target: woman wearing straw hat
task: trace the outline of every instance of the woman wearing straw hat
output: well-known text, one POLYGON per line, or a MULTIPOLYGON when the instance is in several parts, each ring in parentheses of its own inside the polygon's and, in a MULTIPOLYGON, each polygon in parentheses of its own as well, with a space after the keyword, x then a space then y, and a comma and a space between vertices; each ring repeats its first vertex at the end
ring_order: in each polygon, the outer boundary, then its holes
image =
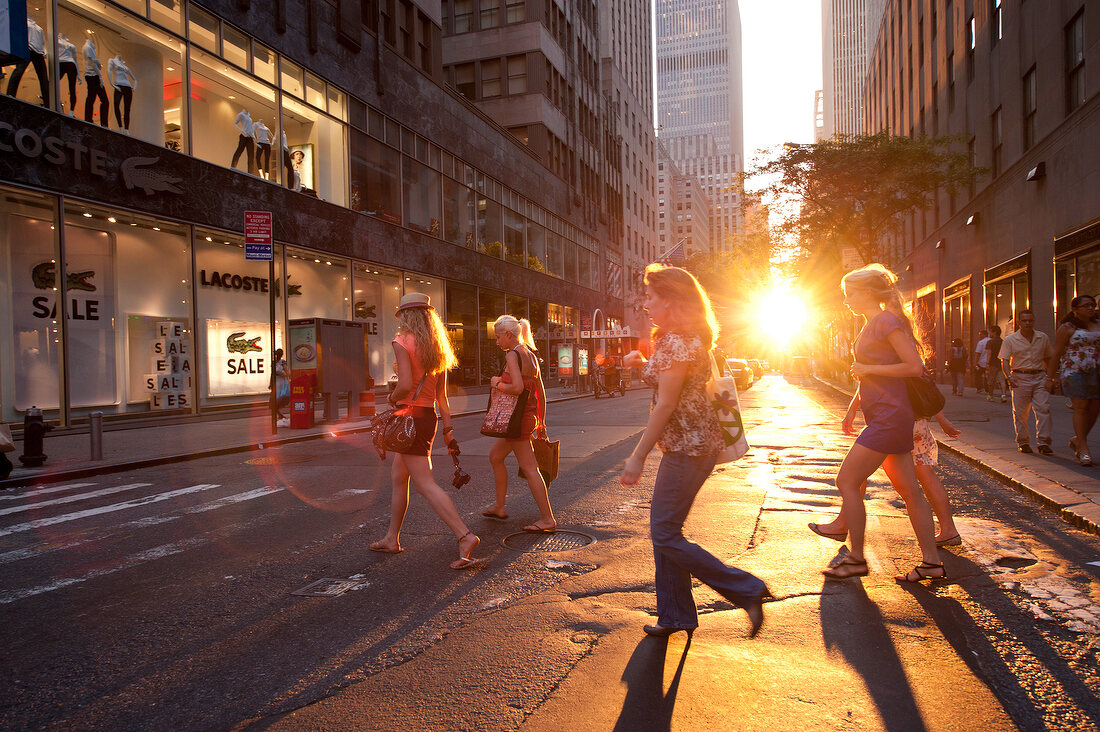
POLYGON ((399 322, 398 332, 392 343, 397 365, 398 385, 388 398, 391 405, 411 411, 416 427, 416 440, 404 453, 396 453, 391 471, 392 491, 390 527, 384 538, 370 544, 370 550, 387 553, 401 553, 400 533, 408 506, 410 481, 452 531, 458 541, 458 558, 449 565, 453 570, 465 569, 479 562, 470 556, 481 541, 461 519, 452 500, 435 481, 431 469, 430 455, 437 424, 437 409, 443 424, 444 439, 450 451, 457 452, 458 444, 454 439, 446 387, 446 372, 457 363, 443 323, 430 304, 430 299, 426 294, 410 292, 402 297, 396 315, 399 322))

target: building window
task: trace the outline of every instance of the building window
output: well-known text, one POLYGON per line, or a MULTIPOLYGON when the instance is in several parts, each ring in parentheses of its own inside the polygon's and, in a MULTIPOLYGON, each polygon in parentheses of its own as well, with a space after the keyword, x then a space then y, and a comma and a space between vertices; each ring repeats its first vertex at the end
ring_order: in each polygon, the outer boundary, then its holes
POLYGON ((526 56, 522 55, 508 57, 507 61, 508 69, 508 95, 524 94, 527 90, 526 61, 526 56))
POLYGON ((525 0, 506 0, 507 23, 517 23, 526 21, 525 12, 525 0))
POLYGON ((481 0, 480 5, 480 29, 488 29, 500 26, 499 0, 481 0))
POLYGON ((1037 108, 1036 89, 1036 71, 1034 65, 1025 75, 1023 81, 1023 103, 1024 113, 1023 133, 1024 150, 1030 149, 1036 142, 1036 112, 1037 108))
POLYGON ((1084 22, 1082 9, 1065 28, 1066 68, 1066 89, 1067 113, 1072 112, 1084 102, 1085 96, 1084 57, 1084 22))
POLYGON ((489 98, 501 96, 501 63, 499 59, 489 59, 481 62, 481 98, 489 98))
POLYGON ((420 32, 418 40, 419 55, 419 59, 421 70, 428 74, 432 74, 432 67, 433 63, 432 54, 432 32, 433 28, 430 19, 421 14, 419 17, 420 23, 420 32))
POLYGON ((351 130, 351 181, 354 200, 359 201, 356 210, 395 224, 401 224, 401 196, 400 177, 401 155, 398 151, 356 130, 351 130))
POLYGON ((476 92, 474 72, 474 63, 465 63, 454 66, 455 76, 455 87, 458 92, 469 99, 476 99, 476 92))
POLYGON ((998 107, 991 116, 992 166, 993 178, 1000 174, 1001 170, 1001 164, 1003 141, 1002 108, 998 107))
POLYGON ((457 34, 472 31, 473 5, 473 0, 454 0, 453 32, 457 34))
POLYGON ((967 73, 967 79, 968 83, 973 81, 975 70, 976 28, 976 23, 974 15, 970 15, 967 21, 966 27, 967 73))
POLYGON ((1003 37, 1002 16, 1002 0, 990 0, 991 43, 995 46, 1003 37))

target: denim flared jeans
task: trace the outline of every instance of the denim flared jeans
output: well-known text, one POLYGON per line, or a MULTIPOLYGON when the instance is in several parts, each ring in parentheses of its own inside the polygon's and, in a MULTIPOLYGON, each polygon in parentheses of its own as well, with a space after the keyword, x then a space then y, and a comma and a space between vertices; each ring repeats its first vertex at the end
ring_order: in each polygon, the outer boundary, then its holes
POLYGON ((694 628, 698 626, 697 611, 691 589, 692 575, 740 607, 759 597, 765 590, 765 584, 752 574, 725 564, 709 552, 684 537, 683 526, 698 492, 714 468, 717 456, 692 456, 682 453, 670 452, 663 455, 657 474, 651 506, 651 535, 654 547, 658 624, 663 627, 694 628))

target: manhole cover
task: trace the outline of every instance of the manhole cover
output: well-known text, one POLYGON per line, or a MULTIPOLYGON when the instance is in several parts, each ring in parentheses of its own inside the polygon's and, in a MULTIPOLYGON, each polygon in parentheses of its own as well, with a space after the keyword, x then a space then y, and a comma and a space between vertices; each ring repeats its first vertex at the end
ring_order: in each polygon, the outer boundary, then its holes
POLYGON ((245 464, 252 465, 273 465, 299 463, 307 462, 315 459, 315 456, 309 455, 277 455, 273 456, 269 456, 253 458, 245 461, 245 464))
POLYGON ((293 592, 290 595, 320 597, 335 597, 349 590, 355 589, 364 584, 364 580, 329 578, 323 578, 293 592))
POLYGON ((565 551, 580 548, 596 542, 594 537, 577 531, 565 530, 559 530, 552 534, 531 533, 523 532, 508 535, 501 540, 501 544, 505 547, 520 552, 550 552, 565 551))
POLYGON ((1019 569, 1037 564, 1037 560, 1032 558, 1006 556, 998 558, 995 563, 999 566, 1014 569, 1019 569))

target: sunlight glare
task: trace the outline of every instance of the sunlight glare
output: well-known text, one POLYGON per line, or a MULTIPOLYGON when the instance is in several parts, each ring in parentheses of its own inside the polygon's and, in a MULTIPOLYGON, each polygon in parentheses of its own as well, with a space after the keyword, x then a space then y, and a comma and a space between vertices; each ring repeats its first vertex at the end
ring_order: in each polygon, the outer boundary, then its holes
POLYGON ((805 329, 811 327, 811 305, 791 291, 789 282, 776 282, 771 290, 760 293, 756 299, 755 325, 759 333, 774 345, 783 348, 787 347, 794 339, 804 334, 805 329))

